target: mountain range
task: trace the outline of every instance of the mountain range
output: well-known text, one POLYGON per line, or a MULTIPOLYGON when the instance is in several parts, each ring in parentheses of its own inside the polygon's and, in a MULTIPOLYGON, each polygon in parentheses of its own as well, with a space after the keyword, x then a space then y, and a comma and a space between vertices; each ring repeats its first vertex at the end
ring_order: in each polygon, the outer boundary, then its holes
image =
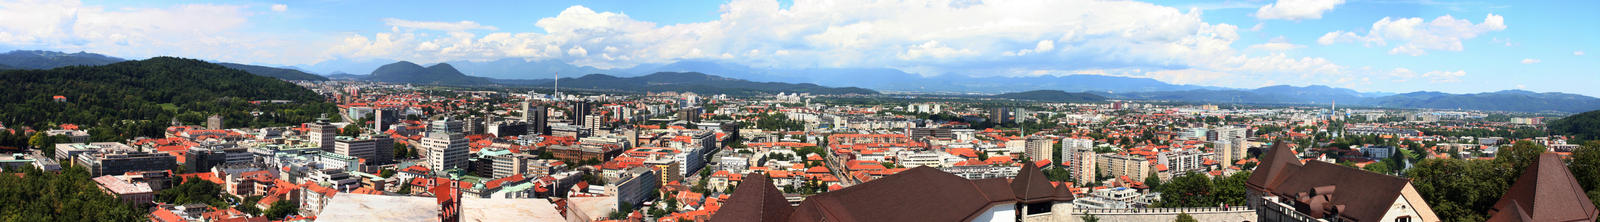
MULTIPOLYGON (((0 54, 0 70, 11 69, 22 69, 43 70, 69 66, 98 66, 127 61, 125 59, 86 52, 68 53, 51 51, 31 50, 17 50, 0 54)), ((213 62, 219 65, 229 68, 242 70, 248 73, 263 76, 272 77, 285 80, 328 80, 328 78, 294 69, 221 62, 213 62)))
MULTIPOLYGON (((1243 89, 1177 84, 1146 78, 1094 75, 1013 77, 999 76, 977 77, 958 75, 924 76, 887 68, 799 68, 755 67, 715 61, 688 60, 662 64, 644 64, 629 68, 607 69, 576 65, 554 60, 504 59, 484 62, 456 61, 423 66, 412 62, 376 59, 360 61, 337 59, 312 65, 305 69, 330 73, 326 77, 316 76, 295 67, 273 67, 226 63, 219 64, 258 75, 290 80, 346 79, 419 84, 470 86, 553 86, 552 76, 558 72, 564 75, 561 81, 566 88, 621 91, 676 91, 748 93, 806 92, 816 94, 876 94, 876 90, 925 93, 986 93, 1001 98, 1049 101, 1094 101, 1102 99, 1167 101, 1197 103, 1287 105, 1345 105, 1392 108, 1465 109, 1528 112, 1579 112, 1600 109, 1600 99, 1582 95, 1562 93, 1540 93, 1518 90, 1465 94, 1420 91, 1408 93, 1360 92, 1355 90, 1316 85, 1306 86, 1271 86, 1253 89, 1243 89), (348 74, 342 71, 360 71, 373 70, 367 75, 348 74)), ((0 69, 40 69, 76 65, 105 65, 123 59, 85 52, 67 53, 44 51, 13 51, 0 55, 0 69)))

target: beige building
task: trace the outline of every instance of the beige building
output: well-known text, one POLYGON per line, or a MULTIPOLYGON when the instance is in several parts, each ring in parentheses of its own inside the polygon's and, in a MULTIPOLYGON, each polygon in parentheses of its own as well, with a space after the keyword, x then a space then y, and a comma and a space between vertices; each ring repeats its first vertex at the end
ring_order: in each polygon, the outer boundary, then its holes
POLYGON ((1100 173, 1105 176, 1113 178, 1124 176, 1141 179, 1147 177, 1152 171, 1152 167, 1148 158, 1144 156, 1128 154, 1100 154, 1095 161, 1098 165, 1100 173))

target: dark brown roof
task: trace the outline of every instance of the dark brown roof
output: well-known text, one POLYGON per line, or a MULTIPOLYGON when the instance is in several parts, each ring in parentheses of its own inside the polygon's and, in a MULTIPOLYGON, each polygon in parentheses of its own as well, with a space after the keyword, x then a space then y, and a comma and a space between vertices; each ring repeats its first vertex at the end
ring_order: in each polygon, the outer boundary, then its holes
POLYGON ((1293 152, 1292 148, 1288 147, 1286 142, 1282 141, 1277 141, 1273 147, 1266 154, 1261 157, 1261 164, 1256 167, 1251 176, 1247 181, 1247 185, 1252 188, 1259 190, 1267 191, 1281 183, 1296 171, 1303 165, 1293 152))
POLYGON ((932 168, 923 166, 853 186, 808 197, 795 211, 789 221, 819 221, 842 222, 865 221, 963 221, 972 219, 994 205, 1015 203, 1017 199, 1003 179, 970 180, 932 168))
POLYGON ((725 221, 782 221, 787 219, 794 211, 782 194, 769 180, 764 174, 750 173, 745 176, 743 181, 725 203, 712 217, 710 221, 720 222, 725 221))
POLYGON ((1021 202, 1028 203, 1050 202, 1059 199, 1065 199, 1062 201, 1071 201, 1073 197, 1069 195, 1059 198, 1055 195, 1057 192, 1040 169, 1033 164, 1023 164, 1017 175, 1010 184, 1011 190, 1021 202))
POLYGON ((1298 200, 1302 193, 1318 196, 1308 199, 1320 206, 1311 206, 1313 212, 1302 212, 1309 214, 1327 209, 1343 208, 1338 211, 1339 215, 1358 221, 1378 221, 1401 195, 1401 191, 1410 183, 1408 179, 1374 173, 1354 168, 1318 161, 1309 161, 1302 167, 1291 167, 1292 171, 1284 171, 1286 176, 1276 186, 1267 187, 1273 194, 1293 200, 1298 200))
POLYGON ((1523 172, 1512 186, 1490 210, 1491 217, 1489 221, 1530 221, 1570 221, 1595 221, 1599 212, 1557 154, 1545 152, 1523 172), (1516 211, 1513 213, 1502 213, 1502 212, 1516 211))

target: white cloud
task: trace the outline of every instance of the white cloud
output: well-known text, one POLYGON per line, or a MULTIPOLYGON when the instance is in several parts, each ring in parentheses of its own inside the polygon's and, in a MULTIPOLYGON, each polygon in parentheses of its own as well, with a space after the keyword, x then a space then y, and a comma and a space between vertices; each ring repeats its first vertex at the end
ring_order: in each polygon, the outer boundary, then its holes
POLYGON ((1254 16, 1260 19, 1276 19, 1291 20, 1314 19, 1320 19, 1324 13, 1333 9, 1337 6, 1344 3, 1344 0, 1277 0, 1275 3, 1269 4, 1258 9, 1254 16))
POLYGON ((1461 70, 1450 72, 1452 71, 1433 71, 1421 74, 1421 78, 1427 78, 1429 81, 1437 83, 1451 83, 1460 82, 1459 78, 1466 75, 1465 71, 1461 70))
POLYGON ((394 18, 384 18, 383 20, 386 25, 398 28, 412 29, 431 30, 455 32, 474 30, 497 30, 498 28, 491 26, 481 25, 473 21, 444 22, 428 21, 413 21, 394 18))
POLYGON ((1574 50, 1573 55, 1577 56, 1581 56, 1585 55, 1585 52, 1583 51, 1575 51, 1574 50))
POLYGON ((270 9, 275 12, 284 12, 288 10, 288 6, 284 4, 275 4, 271 5, 270 9))
POLYGON ((1286 51, 1306 47, 1303 45, 1294 44, 1288 42, 1284 37, 1280 36, 1272 39, 1265 43, 1252 45, 1247 48, 1250 49, 1254 49, 1272 51, 1286 51))
POLYGON ((1522 65, 1523 64, 1532 64, 1539 63, 1542 61, 1538 59, 1528 58, 1521 60, 1522 65))
POLYGON ((1011 52, 1006 52, 1002 55, 1011 56, 1018 56, 1025 55, 1033 53, 1037 53, 1048 52, 1055 48, 1053 40, 1041 40, 1033 48, 1029 49, 1022 49, 1017 51, 1011 52))
POLYGON ((1474 24, 1467 20, 1454 18, 1448 15, 1438 17, 1432 21, 1424 23, 1423 18, 1407 18, 1395 19, 1386 17, 1373 24, 1371 30, 1365 35, 1359 35, 1353 32, 1339 31, 1327 33, 1318 39, 1318 43, 1325 45, 1346 42, 1358 42, 1368 46, 1377 45, 1387 45, 1389 41, 1400 43, 1390 50, 1390 54, 1405 54, 1415 56, 1425 54, 1429 50, 1463 51, 1462 40, 1471 39, 1488 32, 1504 30, 1506 28, 1502 15, 1488 14, 1482 23, 1474 24))
POLYGON ((1287 82, 1318 81, 1323 75, 1343 75, 1343 67, 1322 58, 1289 56, 1279 53, 1251 57, 1230 46, 1239 38, 1237 25, 1203 22, 1200 10, 1187 11, 1143 2, 1086 0, 976 2, 972 4, 943 4, 949 2, 853 2, 799 1, 784 9, 774 0, 736 0, 723 5, 718 20, 667 25, 636 20, 623 13, 598 12, 583 6, 571 6, 554 17, 540 18, 534 25, 545 32, 500 32, 439 36, 398 28, 394 32, 353 34, 339 47, 332 47, 329 54, 429 62, 464 60, 480 61, 511 57, 535 60, 550 59, 599 68, 624 68, 647 63, 665 63, 689 59, 711 59, 759 67, 794 68, 892 68, 923 75, 1044 75, 1037 70, 1103 70, 1130 75, 1162 76, 1219 85, 1252 86, 1268 81, 1287 82), (418 50, 423 43, 438 45, 435 50, 418 50))
POLYGON ((316 34, 298 33, 245 33, 252 14, 245 5, 211 4, 180 4, 156 8, 122 7, 112 8, 83 4, 79 1, 65 0, 61 1, 0 1, 0 44, 15 48, 94 52, 132 59, 141 59, 153 56, 177 56, 212 60, 290 64, 312 62, 328 59, 326 49, 337 43, 316 34))

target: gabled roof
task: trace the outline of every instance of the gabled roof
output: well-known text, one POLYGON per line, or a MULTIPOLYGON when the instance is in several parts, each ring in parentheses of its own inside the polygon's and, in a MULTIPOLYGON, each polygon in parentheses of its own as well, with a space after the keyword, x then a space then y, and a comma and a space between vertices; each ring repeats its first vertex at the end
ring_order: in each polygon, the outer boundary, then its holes
POLYGON ((833 221, 842 222, 865 221, 964 221, 972 219, 994 205, 1016 203, 1016 197, 1003 179, 970 180, 926 166, 922 166, 857 185, 808 197, 789 218, 790 221, 833 221))
MULTIPOLYGON (((1320 161, 1310 161, 1305 165, 1292 172, 1283 172, 1288 174, 1277 186, 1268 188, 1273 194, 1282 196, 1304 193, 1330 197, 1322 205, 1328 207, 1343 205, 1339 215, 1361 221, 1375 221, 1381 218, 1401 195, 1402 190, 1409 186, 1410 180, 1402 178, 1380 174, 1320 161)), ((1418 202, 1419 206, 1412 206, 1418 209, 1425 209, 1426 203, 1418 202)))
POLYGON ((1055 194, 1057 193, 1046 177, 1039 168, 1031 164, 1023 164, 1018 174, 1009 185, 1016 198, 1025 203, 1033 203, 1054 201, 1061 198, 1065 201, 1070 201, 1073 197, 1067 196, 1058 198, 1055 194))
POLYGON ((1527 167, 1511 187, 1489 211, 1492 216, 1488 221, 1594 221, 1599 213, 1582 188, 1556 153, 1544 153, 1532 164, 1527 167))
POLYGON ((790 207, 788 202, 783 195, 775 186, 771 184, 767 177, 758 173, 750 173, 745 176, 747 180, 739 185, 723 207, 710 219, 715 222, 730 221, 782 221, 787 219, 794 210, 790 207))
POLYGON ((1261 164, 1256 167, 1251 176, 1247 181, 1248 186, 1259 190, 1268 191, 1274 187, 1281 183, 1296 171, 1303 165, 1295 155, 1292 149, 1284 141, 1278 141, 1266 154, 1261 156, 1261 164))

